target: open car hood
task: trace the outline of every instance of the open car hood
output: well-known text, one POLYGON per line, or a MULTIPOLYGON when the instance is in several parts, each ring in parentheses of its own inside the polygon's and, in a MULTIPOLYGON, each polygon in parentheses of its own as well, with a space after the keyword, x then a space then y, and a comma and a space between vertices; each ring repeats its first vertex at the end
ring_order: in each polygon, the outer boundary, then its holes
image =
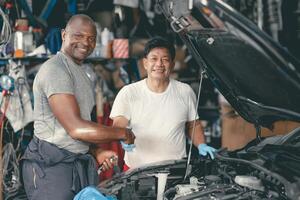
POLYGON ((248 121, 258 126, 270 127, 272 123, 278 120, 287 120, 300 121, 300 62, 281 47, 255 25, 222 1, 216 0, 196 0, 192 1, 174 0, 159 0, 158 4, 169 21, 171 26, 180 36, 202 69, 218 89, 239 114, 248 121))

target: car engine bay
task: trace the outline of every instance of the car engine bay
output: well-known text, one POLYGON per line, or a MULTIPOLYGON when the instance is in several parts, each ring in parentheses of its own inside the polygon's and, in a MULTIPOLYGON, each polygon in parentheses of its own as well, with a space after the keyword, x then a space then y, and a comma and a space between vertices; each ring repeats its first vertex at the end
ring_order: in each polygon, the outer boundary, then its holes
POLYGON ((108 195, 116 195, 118 199, 172 199, 176 200, 195 199, 218 199, 216 200, 232 199, 299 199, 300 175, 300 127, 287 135, 267 138, 258 143, 257 140, 252 141, 243 149, 237 151, 231 152, 224 149, 216 153, 216 158, 212 160, 197 157, 192 159, 190 166, 186 167, 186 159, 167 161, 150 166, 135 169, 116 175, 110 180, 102 182, 99 186, 101 192, 108 195), (188 173, 185 179, 186 168, 188 173))

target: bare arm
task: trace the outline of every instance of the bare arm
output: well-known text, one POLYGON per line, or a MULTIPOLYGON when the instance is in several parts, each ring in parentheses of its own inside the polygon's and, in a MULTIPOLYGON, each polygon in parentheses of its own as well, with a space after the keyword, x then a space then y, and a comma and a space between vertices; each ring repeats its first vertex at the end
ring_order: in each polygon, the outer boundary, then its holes
POLYGON ((128 121, 125 117, 121 116, 119 116, 114 118, 113 119, 113 127, 124 128, 126 128, 128 125, 128 121))
POLYGON ((113 140, 124 140, 129 143, 133 143, 133 139, 134 135, 123 128, 117 128, 102 126, 93 122, 86 120, 82 119, 80 115, 80 110, 77 102, 74 95, 66 94, 55 94, 49 97, 49 103, 52 111, 55 116, 70 136, 74 139, 92 143, 102 143, 107 142, 113 140))
POLYGON ((195 125, 194 132, 194 136, 192 140, 192 135, 193 131, 194 121, 188 122, 186 123, 186 127, 189 138, 193 141, 193 143, 197 148, 199 144, 205 143, 203 130, 200 120, 196 120, 195 125))

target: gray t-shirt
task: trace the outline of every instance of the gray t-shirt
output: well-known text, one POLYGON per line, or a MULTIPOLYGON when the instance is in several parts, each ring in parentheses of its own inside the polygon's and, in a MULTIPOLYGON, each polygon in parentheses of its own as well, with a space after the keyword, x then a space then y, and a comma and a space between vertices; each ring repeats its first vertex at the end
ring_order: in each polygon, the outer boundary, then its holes
POLYGON ((75 63, 69 58, 59 51, 55 56, 44 63, 41 67, 35 78, 33 86, 34 100, 34 135, 40 139, 56 145, 60 148, 63 148, 74 153, 86 153, 89 148, 89 144, 84 142, 72 139, 53 114, 50 107, 48 100, 49 97, 54 94, 70 94, 74 95, 79 105, 81 117, 86 120, 90 120, 90 115, 95 104, 91 81, 81 66, 75 63))

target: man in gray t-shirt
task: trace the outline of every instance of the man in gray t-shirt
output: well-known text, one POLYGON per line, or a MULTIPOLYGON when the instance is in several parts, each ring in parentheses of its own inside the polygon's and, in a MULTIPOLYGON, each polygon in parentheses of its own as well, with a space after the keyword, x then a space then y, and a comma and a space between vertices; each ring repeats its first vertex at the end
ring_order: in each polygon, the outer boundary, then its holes
POLYGON ((95 46, 96 31, 94 23, 87 15, 76 15, 71 18, 67 24, 66 29, 62 31, 62 47, 60 52, 43 64, 35 78, 33 87, 34 97, 34 138, 30 143, 24 155, 22 168, 23 174, 24 184, 28 199, 41 200, 39 199, 57 200, 73 199, 74 195, 84 187, 93 184, 97 184, 94 177, 96 173, 95 160, 102 165, 104 170, 112 167, 113 163, 110 162, 110 158, 117 155, 111 151, 104 151, 90 144, 96 144, 114 140, 121 140, 128 145, 133 144, 135 138, 133 133, 129 129, 119 128, 104 127, 90 121, 90 116, 93 106, 95 105, 91 82, 85 73, 81 65, 83 61, 93 50, 95 46), (89 156, 88 150, 94 157, 89 156))

